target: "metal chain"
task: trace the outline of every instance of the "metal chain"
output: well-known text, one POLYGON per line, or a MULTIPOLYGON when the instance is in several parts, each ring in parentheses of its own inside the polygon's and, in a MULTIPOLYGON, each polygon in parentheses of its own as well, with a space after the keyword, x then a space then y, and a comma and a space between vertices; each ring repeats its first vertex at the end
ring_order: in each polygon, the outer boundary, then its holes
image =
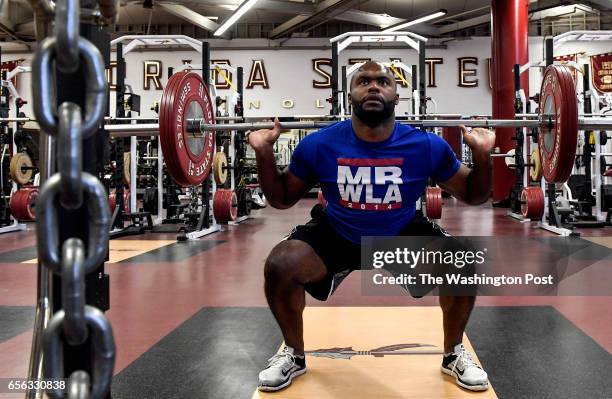
MULTIPOLYGON (((108 395, 114 367, 115 346, 111 325, 100 309, 85 304, 85 276, 98 268, 106 260, 108 245, 110 216, 105 189, 96 177, 83 171, 82 141, 98 131, 107 107, 108 93, 104 72, 105 66, 101 54, 91 42, 80 36, 80 0, 57 0, 55 7, 55 34, 41 42, 32 62, 33 109, 41 128, 57 142, 57 173, 51 176, 41 188, 37 203, 37 240, 39 261, 42 265, 61 277, 62 309, 54 314, 43 333, 43 372, 46 379, 64 379, 64 345, 76 346, 90 340, 92 349, 90 370, 92 375, 82 369, 71 373, 66 391, 50 389, 46 391, 51 398, 88 398, 101 399, 108 395), (76 72, 80 65, 84 65, 85 83, 85 111, 78 104, 67 101, 57 105, 55 76, 57 71, 67 74, 76 72), (61 242, 58 224, 58 211, 62 208, 69 211, 82 208, 86 204, 89 217, 87 221, 88 237, 86 246, 83 237, 71 237, 61 242)), ((99 1, 103 13, 110 16, 114 1, 99 1)))

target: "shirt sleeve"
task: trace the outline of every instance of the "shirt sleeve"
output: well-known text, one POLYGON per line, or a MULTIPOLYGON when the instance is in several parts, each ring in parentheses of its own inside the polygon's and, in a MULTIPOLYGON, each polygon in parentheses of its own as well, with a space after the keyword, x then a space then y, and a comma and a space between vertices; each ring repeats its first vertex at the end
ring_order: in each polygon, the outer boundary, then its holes
POLYGON ((436 181, 443 182, 451 178, 459 169, 461 165, 450 145, 442 138, 434 134, 429 134, 431 146, 432 172, 432 178, 436 181))
POLYGON ((313 139, 316 133, 311 133, 301 140, 293 151, 289 167, 289 171, 296 176, 304 181, 308 181, 312 180, 316 177, 314 165, 316 152, 316 144, 313 139))

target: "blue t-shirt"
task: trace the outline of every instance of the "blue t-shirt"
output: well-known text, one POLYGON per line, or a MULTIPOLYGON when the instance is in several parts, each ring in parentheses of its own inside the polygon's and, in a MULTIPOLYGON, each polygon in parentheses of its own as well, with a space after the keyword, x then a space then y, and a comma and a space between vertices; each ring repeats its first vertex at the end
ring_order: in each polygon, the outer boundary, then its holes
POLYGON ((361 236, 396 236, 412 219, 415 213, 416 202, 423 192, 430 177, 437 181, 446 181, 460 169, 460 163, 448 143, 436 135, 396 122, 392 135, 383 142, 366 142, 355 136, 350 119, 329 126, 305 137, 294 150, 289 169, 296 176, 306 181, 319 181, 327 202, 326 214, 330 223, 340 235, 355 243, 360 243, 361 236))

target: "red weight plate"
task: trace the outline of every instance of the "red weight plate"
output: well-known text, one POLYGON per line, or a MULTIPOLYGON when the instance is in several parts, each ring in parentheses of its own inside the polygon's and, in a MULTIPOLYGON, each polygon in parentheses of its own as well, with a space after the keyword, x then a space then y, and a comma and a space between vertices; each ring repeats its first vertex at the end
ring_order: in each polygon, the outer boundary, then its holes
MULTIPOLYGON (((160 136, 162 136, 161 126, 169 126, 169 118, 170 110, 172 106, 170 100, 173 98, 171 94, 172 87, 180 81, 182 72, 180 72, 172 75, 169 79, 164 89, 160 103, 159 119, 160 131, 160 136)), ((175 170, 177 167, 170 164, 175 164, 175 157, 171 156, 169 157, 164 157, 167 168, 170 169, 175 170)))
POLYGON ((426 213, 428 218, 433 219, 440 219, 442 214, 442 190, 438 187, 428 187, 426 190, 426 213))
POLYGON ((207 123, 214 124, 213 105, 206 87, 202 79, 198 74, 190 72, 171 77, 167 88, 164 92, 164 118, 160 118, 160 136, 164 157, 169 160, 167 164, 169 172, 173 178, 179 185, 188 186, 200 184, 210 173, 214 151, 214 132, 204 132, 204 137, 194 137, 186 132, 187 118, 202 119, 207 123))
POLYGON ((544 196, 541 187, 535 186, 530 186, 524 188, 521 193, 521 212, 524 217, 532 219, 541 219, 544 213, 544 196))
MULTIPOLYGON (((130 206, 129 202, 130 190, 128 189, 124 189, 123 194, 124 213, 130 213, 130 206)), ((109 196, 108 200, 111 213, 115 213, 114 212, 116 205, 116 193, 113 191, 109 196)))
POLYGON ((24 204, 23 206, 24 200, 24 193, 21 189, 11 196, 9 205, 10 207, 11 213, 14 218, 18 220, 23 220, 24 212, 23 213, 24 204))
POLYGON ((545 205, 544 200, 544 194, 541 188, 542 187, 532 186, 533 196, 533 201, 535 206, 535 210, 533 214, 534 218, 541 219, 544 213, 545 205))
POLYGON ((521 193, 520 197, 521 205, 521 213, 523 217, 527 218, 528 210, 528 203, 527 199, 528 193, 524 187, 521 193))
MULTIPOLYGON (((171 118, 172 114, 171 110, 173 109, 174 105, 175 96, 172 95, 172 91, 178 83, 179 84, 182 78, 186 72, 182 71, 184 72, 179 72, 173 75, 171 81, 169 79, 168 90, 168 95, 166 96, 165 111, 165 116, 164 120, 167 126, 171 126, 171 118)), ((173 170, 180 167, 177 162, 177 157, 173 156, 168 160, 173 164, 173 170)), ((160 135, 161 137, 161 130, 160 135)))
POLYGON ((567 97, 565 103, 566 107, 566 113, 568 116, 568 121, 575 121, 575 128, 571 127, 572 131, 575 132, 575 137, 573 146, 574 148, 574 152, 571 158, 573 161, 565 163, 566 168, 563 172, 567 177, 564 181, 569 179, 575 163, 575 152, 577 148, 578 122, 578 106, 575 80, 572 72, 567 66, 561 70, 565 77, 564 79, 566 84, 568 96, 573 96, 576 101, 570 101, 571 97, 567 97))
POLYGON ((213 197, 213 213, 217 222, 224 223, 236 220, 238 211, 238 202, 236 194, 233 190, 220 189, 216 191, 213 197))
POLYGON ((536 195, 538 207, 536 214, 536 218, 540 219, 543 217, 545 209, 545 199, 543 190, 539 187, 536 187, 536 195))
POLYGON ((110 192, 108 199, 109 207, 111 214, 115 212, 114 211, 116 207, 116 196, 114 192, 112 192, 111 194, 110 192))
POLYGON ((317 196, 317 202, 320 204, 325 208, 327 205, 327 201, 324 196, 322 190, 320 189, 317 196))
MULTIPOLYGON (((162 132, 161 128, 163 123, 164 128, 170 125, 170 116, 173 105, 172 101, 174 98, 172 94, 172 88, 179 83, 185 72, 179 72, 172 75, 169 79, 164 89, 160 103, 159 120, 160 132, 160 136, 162 136, 162 132)), ((176 165, 175 156, 170 156, 164 159, 168 169, 176 170, 178 166, 176 165)))
MULTIPOLYGON (((187 74, 186 70, 175 74, 169 79, 163 98, 162 105, 165 112, 163 118, 164 124, 163 131, 168 132, 168 129, 176 129, 176 125, 173 121, 173 118, 176 117, 175 112, 181 100, 181 93, 177 91, 183 79, 187 74)), ((166 157, 166 163, 169 171, 174 180, 179 184, 185 186, 193 185, 189 181, 185 179, 185 173, 180 161, 180 157, 176 152, 177 150, 176 143, 179 139, 179 131, 175 130, 167 136, 169 144, 173 150, 169 150, 170 156, 166 157)), ((165 155, 166 151, 164 145, 164 135, 162 132, 161 117, 160 119, 160 134, 162 141, 162 150, 165 155)))
POLYGON ((35 221, 36 217, 35 212, 35 202, 38 195, 38 190, 34 188, 27 189, 23 189, 18 191, 12 196, 9 204, 11 211, 11 213, 15 219, 22 221, 35 221))
POLYGON ((541 124, 538 137, 540 154, 544 176, 547 181, 552 183, 559 182, 564 182, 568 179, 573 167, 576 150, 578 125, 577 116, 576 91, 571 75, 565 66, 557 65, 551 65, 546 69, 540 92, 540 105, 541 124))

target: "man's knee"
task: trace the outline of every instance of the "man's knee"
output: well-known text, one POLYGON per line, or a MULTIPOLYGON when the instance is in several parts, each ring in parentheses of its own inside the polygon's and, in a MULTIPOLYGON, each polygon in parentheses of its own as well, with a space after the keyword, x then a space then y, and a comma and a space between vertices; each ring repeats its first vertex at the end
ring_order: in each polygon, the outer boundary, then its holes
POLYGON ((267 282, 274 282, 290 280, 301 280, 313 271, 307 263, 309 258, 312 258, 314 252, 306 243, 296 240, 288 240, 280 243, 272 250, 265 262, 264 275, 267 282))
POLYGON ((457 308, 466 308, 471 309, 474 305, 476 297, 474 296, 439 296, 439 302, 440 306, 444 312, 450 311, 457 310, 457 308))

